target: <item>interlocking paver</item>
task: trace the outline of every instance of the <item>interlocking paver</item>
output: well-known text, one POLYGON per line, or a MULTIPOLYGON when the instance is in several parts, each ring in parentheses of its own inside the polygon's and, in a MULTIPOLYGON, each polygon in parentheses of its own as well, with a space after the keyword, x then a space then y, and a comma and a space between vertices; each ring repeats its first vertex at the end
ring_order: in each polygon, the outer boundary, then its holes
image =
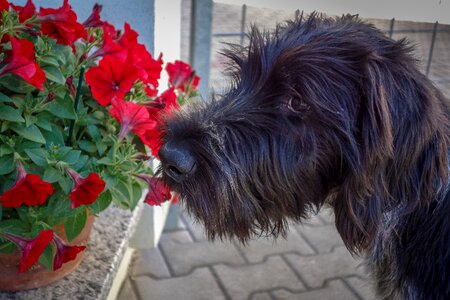
POLYGON ((248 299, 253 300, 272 300, 272 298, 270 294, 266 292, 262 293, 256 293, 249 297, 251 298, 248 299))
POLYGON ((186 243, 193 242, 193 240, 187 230, 179 230, 181 231, 177 231, 167 232, 162 234, 160 240, 160 244, 163 244, 167 242, 171 242, 186 243))
POLYGON ((158 248, 147 250, 141 250, 132 263, 130 272, 131 276, 151 275, 152 276, 158 278, 170 277, 171 276, 168 268, 158 248))
POLYGON ((183 214, 182 218, 184 221, 186 227, 193 236, 194 240, 197 241, 204 241, 208 240, 203 226, 197 222, 192 219, 186 212, 185 214, 183 214))
POLYGON ((262 263, 251 265, 247 265, 240 267, 234 267, 223 265, 217 265, 213 267, 223 285, 228 293, 234 300, 245 299, 253 292, 267 290, 275 288, 286 288, 292 290, 303 290, 304 286, 300 281, 295 274, 280 256, 272 256, 262 263))
POLYGON ((172 300, 214 300, 225 299, 223 294, 214 278, 214 276, 208 268, 199 268, 192 272, 192 273, 182 277, 177 277, 157 280, 146 276, 142 276, 134 278, 134 281, 137 288, 139 297, 143 299, 172 300))
POLYGON ((206 241, 194 243, 179 243, 171 241, 166 241, 168 242, 161 243, 161 247, 175 275, 182 275, 187 273, 197 267, 222 263, 235 265, 239 265, 245 263, 245 261, 239 253, 237 248, 231 243, 214 242, 214 243, 206 241))
POLYGON ((345 280, 358 294, 362 299, 367 300, 375 300, 376 298, 374 289, 373 285, 369 280, 365 278, 364 280, 358 277, 349 277, 351 278, 346 278, 345 280))
POLYGON ((279 290, 272 292, 275 298, 275 299, 290 300, 356 300, 358 299, 345 285, 342 281, 338 280, 334 280, 327 283, 327 285, 323 288, 315 290, 299 293, 294 293, 284 290, 279 290))
POLYGON ((117 298, 117 300, 137 300, 137 298, 130 281, 130 279, 128 279, 123 282, 123 283, 119 294, 117 298))
POLYGON ((363 273, 360 263, 351 256, 345 247, 337 247, 334 251, 329 253, 306 256, 300 256, 296 254, 288 254, 284 255, 287 260, 296 271, 297 271, 310 287, 317 288, 323 285, 326 280, 329 279, 339 277, 349 276, 354 274, 363 273))
POLYGON ((300 254, 312 254, 315 252, 300 235, 292 228, 288 233, 286 239, 280 237, 276 240, 272 238, 261 238, 254 240, 252 240, 245 245, 238 243, 237 244, 249 262, 260 262, 266 257, 270 255, 288 252, 297 252, 300 254))
POLYGON ((327 225, 318 227, 314 227, 306 225, 301 225, 296 227, 318 253, 323 253, 332 251, 332 249, 338 246, 342 246, 343 242, 336 229, 334 225, 327 225))

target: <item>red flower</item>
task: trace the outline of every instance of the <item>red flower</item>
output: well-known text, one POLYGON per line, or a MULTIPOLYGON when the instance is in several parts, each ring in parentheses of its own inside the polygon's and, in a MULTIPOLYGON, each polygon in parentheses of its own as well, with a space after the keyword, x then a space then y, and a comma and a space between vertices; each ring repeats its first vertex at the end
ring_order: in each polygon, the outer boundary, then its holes
POLYGON ((112 107, 109 109, 109 113, 121 124, 121 129, 119 135, 119 140, 121 140, 131 131, 137 135, 141 136, 147 131, 152 129, 156 126, 156 122, 150 118, 149 114, 147 110, 144 106, 128 101, 126 102, 120 99, 112 101, 112 107))
POLYGON ((12 73, 20 77, 24 80, 38 88, 38 89, 43 90, 43 83, 45 82, 46 78, 45 74, 35 60, 35 51, 33 43, 25 39, 21 40, 11 37, 10 39, 11 41, 12 49, 13 50, 9 51, 7 59, 3 61, 7 64, 0 70, 0 76, 10 73, 12 73))
POLYGON ((147 182, 148 186, 148 192, 145 198, 144 202, 152 206, 156 205, 160 205, 164 202, 171 199, 171 192, 169 188, 161 179, 154 177, 142 174, 138 174, 134 176, 147 182))
POLYGON ((97 67, 91 67, 86 73, 86 82, 90 87, 94 98, 100 105, 105 106, 111 103, 112 99, 123 99, 126 93, 129 92, 133 84, 139 77, 139 70, 135 68, 132 64, 127 61, 125 63, 112 57, 108 56, 102 59, 97 67))
POLYGON ((13 3, 10 4, 13 9, 18 12, 19 17, 19 21, 23 23, 25 21, 32 17, 36 14, 36 8, 35 6, 31 0, 28 0, 25 6, 20 6, 12 4, 13 3))
POLYGON ((49 8, 40 8, 39 17, 38 21, 41 22, 41 27, 42 33, 56 39, 59 44, 74 46, 72 45, 77 39, 82 38, 86 39, 87 33, 83 25, 77 22, 77 16, 68 2, 68 0, 64 0, 63 6, 57 9, 49 8))
POLYGON ((103 21, 102 27, 103 31, 103 35, 107 35, 114 40, 117 40, 120 34, 120 31, 116 30, 116 28, 111 24, 106 21, 103 21))
POLYGON ((52 241, 54 234, 52 230, 42 230, 36 237, 30 240, 14 235, 6 233, 3 235, 7 238, 16 244, 22 251, 22 255, 20 261, 19 273, 21 273, 37 262, 39 258, 49 243, 52 241))
POLYGON ((125 22, 124 27, 124 32, 119 41, 119 42, 123 47, 131 49, 135 47, 138 43, 138 39, 137 41, 138 36, 139 36, 137 32, 133 30, 129 24, 125 22))
POLYGON ((74 185, 70 194, 69 193, 69 197, 72 202, 72 208, 76 208, 82 205, 86 205, 94 203, 100 194, 104 190, 106 183, 95 173, 90 173, 87 178, 82 178, 78 173, 71 169, 65 169, 72 178, 74 182, 74 185))
POLYGON ((0 13, 4 11, 8 11, 9 9, 10 4, 9 4, 7 0, 0 0, 0 13))
POLYGON ((198 76, 193 72, 191 66, 181 61, 178 60, 173 63, 167 63, 166 70, 169 76, 169 82, 177 89, 184 91, 188 87, 193 90, 197 88, 200 80, 198 76))
POLYGON ((163 61, 161 54, 158 59, 159 60, 155 60, 147 50, 144 45, 138 44, 132 51, 134 66, 142 70, 140 78, 148 87, 146 91, 150 96, 157 95, 158 80, 161 74, 163 61))
POLYGON ((103 22, 101 21, 100 14, 102 10, 102 5, 100 5, 97 3, 96 3, 93 8, 91 15, 83 22, 84 27, 88 28, 91 27, 99 27, 103 25, 103 22))
POLYGON ((75 259, 78 254, 79 253, 85 250, 86 246, 71 246, 64 244, 64 242, 56 235, 54 235, 54 239, 57 249, 57 251, 55 255, 53 266, 53 271, 55 271, 60 268, 63 264, 67 262, 75 259))
POLYGON ((53 194, 54 190, 53 186, 49 183, 42 180, 39 176, 32 174, 27 174, 24 169, 22 165, 18 162, 18 172, 15 184, 0 197, 0 201, 3 207, 8 208, 15 208, 20 206, 25 203, 26 205, 33 206, 40 205, 46 202, 49 195, 53 194))
POLYGON ((127 60, 128 54, 128 50, 112 39, 111 35, 105 33, 102 38, 103 42, 102 46, 90 55, 90 58, 93 58, 101 56, 110 56, 114 58, 123 62, 127 60))
POLYGON ((179 106, 176 100, 177 97, 174 91, 174 87, 171 87, 163 93, 156 99, 145 105, 146 106, 151 118, 157 122, 157 126, 150 130, 147 130, 141 138, 144 143, 151 148, 152 154, 156 157, 158 157, 158 152, 162 145, 162 137, 163 133, 161 129, 162 125, 161 123, 163 115, 170 113, 174 109, 179 109, 179 106))

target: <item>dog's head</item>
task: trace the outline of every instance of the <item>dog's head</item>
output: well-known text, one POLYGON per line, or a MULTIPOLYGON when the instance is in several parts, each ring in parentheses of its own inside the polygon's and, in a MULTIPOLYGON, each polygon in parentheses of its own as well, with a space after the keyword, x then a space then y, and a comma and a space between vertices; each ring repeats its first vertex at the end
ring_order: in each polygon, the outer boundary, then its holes
MULTIPOLYGON (((417 92, 409 77, 414 75, 419 83, 425 80, 416 70, 404 41, 394 42, 372 27, 351 16, 336 19, 322 18, 312 15, 305 22, 297 20, 278 27, 273 33, 261 32, 254 28, 251 33, 249 46, 244 48, 235 47, 224 54, 231 60, 233 85, 229 92, 218 99, 193 107, 167 120, 163 147, 160 152, 164 180, 182 196, 188 210, 205 225, 209 237, 235 236, 244 241, 254 233, 284 234, 288 219, 301 219, 327 201, 335 207, 337 225, 347 245, 352 248, 364 248, 375 234, 377 219, 386 207, 390 188, 385 175, 387 164, 395 164, 396 151, 403 151, 394 147, 399 139, 397 126, 407 126, 402 118, 411 118, 412 113, 429 110, 422 107, 429 103, 397 103, 417 92)), ((410 158, 417 161, 419 155, 412 150, 410 158)), ((406 162, 399 162, 394 168, 402 168, 406 162)), ((428 133, 423 132, 423 138, 429 139, 428 133)), ((406 144, 411 141, 401 138, 406 144)))

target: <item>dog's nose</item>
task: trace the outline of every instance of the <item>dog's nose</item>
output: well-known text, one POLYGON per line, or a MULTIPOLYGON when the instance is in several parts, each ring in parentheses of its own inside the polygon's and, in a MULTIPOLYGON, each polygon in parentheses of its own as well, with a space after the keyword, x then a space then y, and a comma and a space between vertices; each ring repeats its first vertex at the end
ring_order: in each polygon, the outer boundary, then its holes
POLYGON ((176 145, 172 143, 165 143, 161 148, 158 153, 161 161, 164 172, 170 177, 177 182, 181 182, 188 176, 194 173, 196 168, 196 162, 193 156, 187 147, 180 145, 176 145))

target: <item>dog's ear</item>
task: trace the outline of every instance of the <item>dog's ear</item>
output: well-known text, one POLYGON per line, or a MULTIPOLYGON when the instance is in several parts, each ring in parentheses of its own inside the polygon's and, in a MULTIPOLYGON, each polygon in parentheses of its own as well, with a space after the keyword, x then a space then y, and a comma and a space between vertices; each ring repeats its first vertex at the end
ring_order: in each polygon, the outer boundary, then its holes
POLYGON ((344 242, 349 250, 356 252, 370 247, 373 242, 382 217, 382 211, 390 196, 388 190, 388 182, 386 178, 386 166, 393 155, 393 134, 389 100, 390 94, 389 87, 383 74, 386 74, 386 70, 382 70, 382 64, 378 63, 376 58, 368 57, 366 67, 361 85, 361 96, 354 134, 358 147, 358 153, 354 153, 351 159, 356 159, 357 161, 348 162, 348 168, 336 193, 336 198, 334 202, 337 228, 344 242))

